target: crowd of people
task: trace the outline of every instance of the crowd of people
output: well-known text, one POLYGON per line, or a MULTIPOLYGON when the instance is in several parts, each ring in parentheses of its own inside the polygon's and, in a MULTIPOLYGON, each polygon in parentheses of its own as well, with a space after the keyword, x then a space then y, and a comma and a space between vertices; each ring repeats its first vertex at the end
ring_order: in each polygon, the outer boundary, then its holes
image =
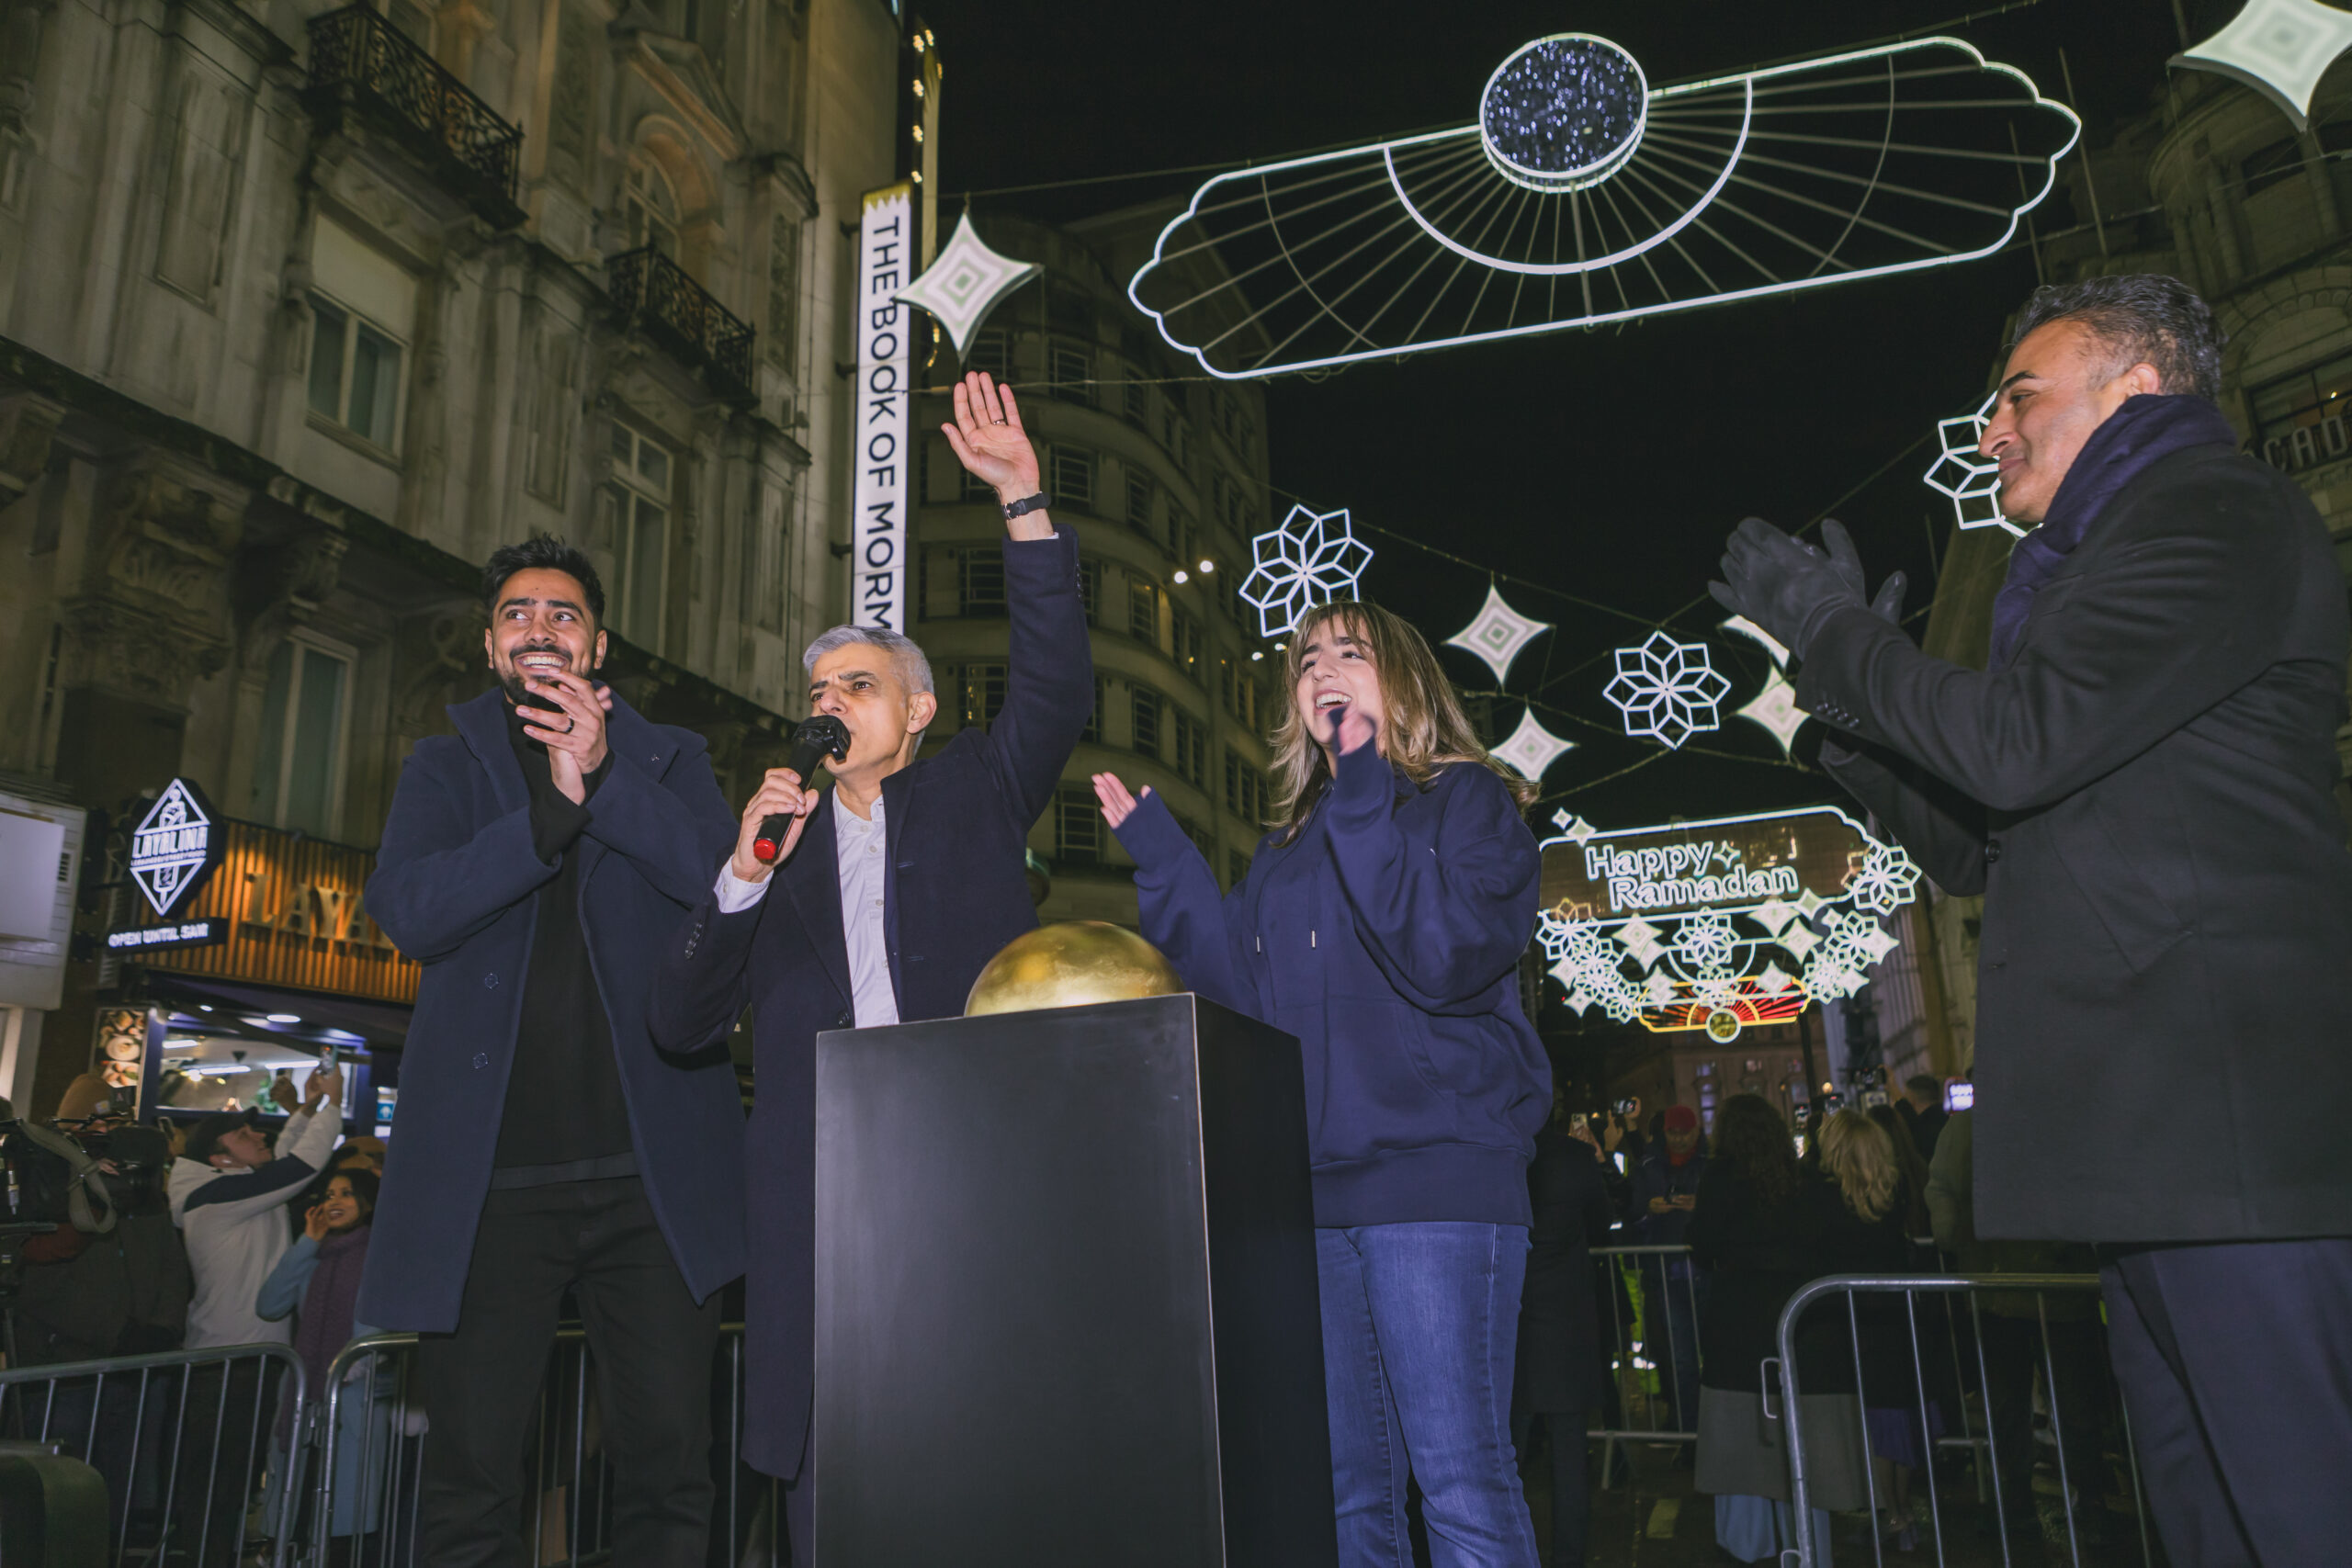
MULTIPOLYGON (((1534 1568, 1541 1558, 1518 1467, 1549 1445, 1557 1563, 1582 1561, 1583 1424, 1611 1399, 1585 1252, 1615 1222, 1631 1227, 1647 1345, 1727 1551, 1757 1562, 1804 1532, 1762 1367, 1791 1295, 1825 1274, 1901 1272, 1925 1233, 1989 1272, 2095 1262, 2149 1505, 2176 1568, 2324 1561, 2352 1524, 2326 1456, 2352 1451, 2352 1197, 2333 1148, 2352 1068, 2334 1039, 2352 998, 2352 863, 2333 795, 2351 626, 2324 525, 2291 480, 2242 456, 2215 400, 2222 341, 2207 307, 2176 279, 2120 276, 2038 293, 2024 310, 1984 434, 2019 542, 1996 607, 1988 670, 1929 659, 1903 632, 1900 573, 1871 590, 1851 540, 1832 523, 1818 547, 1751 518, 1731 537, 1715 596, 1788 648, 1825 767, 1947 893, 1984 896, 1974 1077, 1984 1108, 1946 1119, 1932 1080, 1794 1131, 1765 1100, 1734 1096, 1708 1127, 1672 1107, 1620 1184, 1589 1122, 1554 1130, 1552 1071, 1517 985, 1540 900, 1532 784, 1488 755, 1421 633, 1365 602, 1310 608, 1282 641, 1271 830, 1227 889, 1158 795, 1097 773, 1102 814, 1135 863, 1141 927, 1193 990, 1288 1033, 1302 1052, 1336 1532, 1343 1568, 1404 1568, 1420 1531, 1437 1568, 1534 1568), (2183 1116, 2201 1127, 2197 1158, 2177 1157, 2183 1116), (2071 1108, 2096 1090, 2107 1113, 2085 1127, 2071 1108)), ((135 1309, 46 1319, 58 1344, 288 1342, 315 1373, 362 1324, 421 1335, 420 1554, 447 1568, 519 1562, 525 1446, 561 1300, 575 1301, 599 1375, 616 1562, 701 1564, 711 1511, 709 1371, 722 1289, 746 1281, 744 1457, 778 1482, 791 1562, 814 1562, 816 1035, 957 1015, 982 965, 1035 923, 1023 851, 1096 705, 1077 531, 1054 521, 1013 391, 976 371, 956 385, 944 439, 1001 508, 1008 662, 1001 710, 923 753, 939 700, 923 650, 894 628, 837 626, 805 650, 809 706, 831 724, 826 767, 773 769, 731 809, 699 735, 650 722, 596 677, 608 650, 601 582, 585 553, 545 535, 492 552, 481 579, 489 688, 413 750, 386 821, 368 910, 424 973, 401 1070, 404 1132, 382 1168, 335 1172, 332 1070, 301 1091, 275 1152, 243 1116, 196 1123, 173 1170, 165 1234, 95 1247, 89 1279, 141 1277, 135 1309), (758 1095, 748 1123, 726 1041, 750 1009, 758 1095)), ((1794 1366, 1811 1500, 1905 1540, 1913 1493, 1969 1392, 1919 1349, 1915 1314, 1895 1295, 1804 1319, 1794 1366)), ((1976 1382, 1996 1445, 1994 1531, 2029 1529, 2031 1382, 2041 1366, 2078 1542, 2098 1533, 2103 1377, 2090 1318, 1993 1291, 1976 1382)), ((238 1396, 232 1373, 190 1401, 238 1396)))

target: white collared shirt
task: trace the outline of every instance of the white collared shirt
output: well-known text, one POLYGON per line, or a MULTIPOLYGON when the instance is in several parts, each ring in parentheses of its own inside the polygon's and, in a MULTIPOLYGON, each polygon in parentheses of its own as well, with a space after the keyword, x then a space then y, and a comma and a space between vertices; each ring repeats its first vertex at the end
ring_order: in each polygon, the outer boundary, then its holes
MULTIPOLYGON (((885 919, 888 880, 887 835, 884 805, 878 794, 866 818, 849 809, 838 788, 832 791, 838 875, 855 1027, 865 1028, 899 1022, 889 962, 885 919)), ((722 865, 715 889, 721 913, 737 913, 761 901, 776 874, 753 884, 735 877, 730 863, 722 865)))

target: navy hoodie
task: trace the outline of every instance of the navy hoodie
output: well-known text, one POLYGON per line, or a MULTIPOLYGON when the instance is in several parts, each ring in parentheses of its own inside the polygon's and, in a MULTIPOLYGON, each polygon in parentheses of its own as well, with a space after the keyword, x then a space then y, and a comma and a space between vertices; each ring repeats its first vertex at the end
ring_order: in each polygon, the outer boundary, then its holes
POLYGON ((1147 795, 1116 834, 1135 860, 1143 928, 1195 992, 1297 1036, 1303 1048, 1317 1224, 1325 1228, 1436 1220, 1530 1224, 1525 1170, 1551 1103, 1549 1062, 1520 1004, 1514 967, 1535 931, 1540 863, 1537 846, 1504 782, 1482 765, 1453 764, 1419 788, 1366 746, 1341 757, 1337 778, 1293 843, 1263 840, 1244 881, 1221 901, 1210 869, 1156 795, 1147 795))

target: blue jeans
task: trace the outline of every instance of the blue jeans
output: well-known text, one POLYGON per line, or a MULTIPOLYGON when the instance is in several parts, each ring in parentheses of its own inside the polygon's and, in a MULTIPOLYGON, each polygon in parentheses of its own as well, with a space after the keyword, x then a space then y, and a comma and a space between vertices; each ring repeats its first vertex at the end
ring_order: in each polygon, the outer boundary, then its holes
POLYGON ((1528 1244, 1525 1226, 1434 1221, 1317 1231, 1317 1258, 1340 1568, 1411 1568, 1407 1511, 1408 1473, 1420 1484, 1432 1568, 1538 1568, 1538 1552, 1516 1468, 1509 1425, 1517 1322, 1528 1244))

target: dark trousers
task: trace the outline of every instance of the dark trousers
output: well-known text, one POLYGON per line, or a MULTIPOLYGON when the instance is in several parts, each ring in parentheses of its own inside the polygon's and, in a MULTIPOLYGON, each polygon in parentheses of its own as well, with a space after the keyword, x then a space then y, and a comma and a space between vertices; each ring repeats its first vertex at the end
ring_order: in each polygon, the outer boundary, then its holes
POLYGON ((189 1554, 186 1561, 206 1564, 237 1562, 246 1534, 248 1514, 269 1455, 278 1380, 274 1363, 266 1381, 264 1360, 249 1358, 191 1365, 187 1373, 175 1472, 170 1482, 174 1500, 170 1546, 189 1554))
POLYGON ((2032 1431, 2032 1391, 2037 1373, 2045 1381, 2066 1483, 2078 1489, 2086 1505, 2095 1505, 2108 1486, 2101 1461, 2102 1399, 2098 1325, 2091 1321, 2059 1321, 2047 1324, 2047 1362, 2044 1358, 2043 1325, 2034 1317, 2004 1316, 1986 1310, 1978 1314, 1998 1499, 2005 1517, 2018 1531, 2038 1530, 2031 1479, 2037 1451, 2032 1431))
POLYGON ((2352 1536, 2352 1488, 2346 1485, 2346 1456, 2352 1455, 2352 1238, 2153 1247, 2112 1253, 2102 1269, 2114 1366, 2132 1427, 2143 1483, 2173 1568, 2288 1568, 2342 1561, 2352 1536))
POLYGON ((708 1388, 718 1325, 718 1299, 697 1306, 682 1280, 638 1178, 490 1191, 481 1218, 455 1334, 424 1337, 418 1375, 431 1427, 424 1447, 419 1558, 437 1568, 523 1568, 524 1463, 566 1289, 575 1293, 596 1371, 604 1446, 611 1468, 613 1561, 635 1568, 703 1568, 713 1490, 708 1388))
POLYGON ((1513 1444, 1523 1466, 1540 1424, 1549 1463, 1552 1529, 1548 1568, 1583 1568, 1589 1521, 1589 1484, 1588 1470, 1588 1413, 1582 1410, 1514 1413, 1513 1444))

